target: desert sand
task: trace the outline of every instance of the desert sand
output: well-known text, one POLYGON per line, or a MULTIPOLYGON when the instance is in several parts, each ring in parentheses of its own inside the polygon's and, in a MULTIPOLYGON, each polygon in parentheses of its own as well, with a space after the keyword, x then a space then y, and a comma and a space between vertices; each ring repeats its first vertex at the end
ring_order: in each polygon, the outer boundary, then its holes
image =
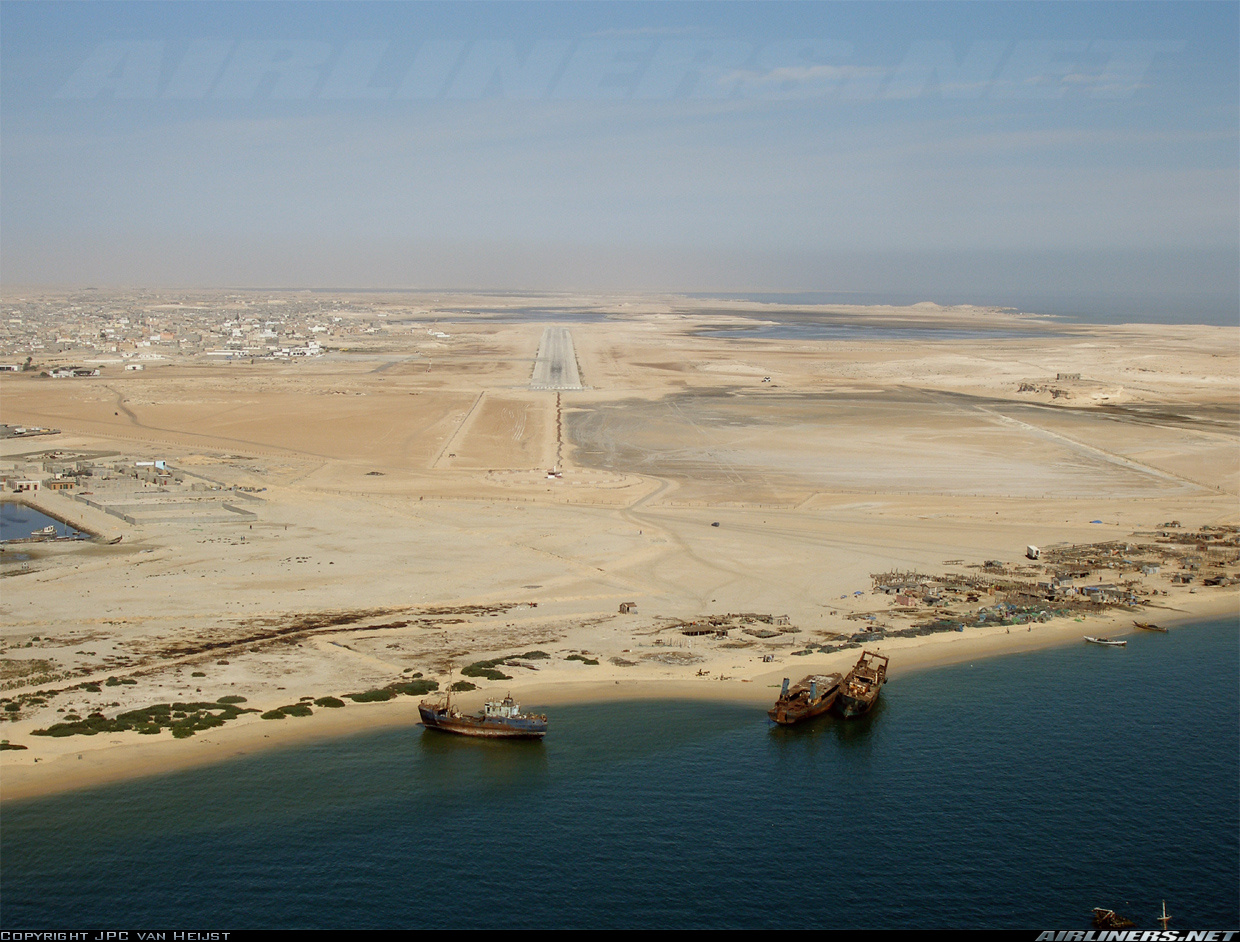
MULTIPOLYGON (((1029 545, 1150 540, 1167 520, 1191 528, 1240 524, 1240 355, 1235 328, 1151 325, 1088 326, 982 308, 812 308, 667 298, 551 298, 547 310, 590 311, 590 318, 474 315, 477 298, 439 298, 432 334, 415 300, 372 296, 352 301, 356 319, 386 315, 380 332, 298 362, 179 356, 137 373, 105 366, 98 377, 53 381, 30 372, 0 375, 0 422, 58 428, 58 435, 0 440, 0 467, 20 472, 56 453, 121 467, 159 459, 184 476, 174 487, 82 479, 73 491, 23 497, 99 536, 93 542, 26 544, 0 562, 1 695, 17 703, 0 736, 26 749, 0 752, 0 798, 23 797, 228 758, 271 745, 417 721, 416 696, 270 721, 254 713, 185 739, 131 732, 57 738, 31 735, 65 718, 236 695, 258 710, 376 688, 418 676, 446 684, 450 669, 497 657, 521 662, 459 698, 466 708, 506 692, 531 705, 643 697, 740 698, 765 710, 783 677, 850 667, 857 651, 799 653, 857 629, 849 614, 888 612, 894 600, 873 592, 872 574, 896 569, 945 574, 993 559, 1015 568, 1029 545), (549 325, 569 328, 579 388, 531 388, 540 341, 549 325), (706 616, 745 612, 784 617, 795 632, 688 637, 676 626, 706 616), (239 509, 203 512, 193 500, 224 494, 239 509)), ((1132 630, 1133 611, 1117 610, 1086 618, 877 641, 896 681, 907 670, 1132 630)), ((1240 610, 1236 586, 1171 585, 1169 569, 1144 579, 1158 597, 1142 618, 1168 625, 1240 610)), ((489 309, 538 307, 539 299, 490 299, 489 309)))

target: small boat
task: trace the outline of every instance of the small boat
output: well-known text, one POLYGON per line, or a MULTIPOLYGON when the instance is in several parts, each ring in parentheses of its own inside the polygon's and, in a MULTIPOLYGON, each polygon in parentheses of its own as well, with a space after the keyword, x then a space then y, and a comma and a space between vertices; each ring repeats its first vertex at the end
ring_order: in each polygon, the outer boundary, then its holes
POLYGON ((1091 643, 1109 646, 1115 646, 1119 647, 1126 646, 1127 641, 1121 640, 1113 640, 1102 637, 1084 636, 1084 641, 1091 643))
POLYGON ((520 711, 520 705, 509 696, 500 701, 487 701, 481 714, 473 715, 463 714, 450 705, 450 692, 443 701, 428 700, 420 702, 419 709, 422 723, 426 728, 463 735, 491 738, 543 738, 547 729, 547 719, 545 715, 525 714, 520 711))
POLYGON ((31 531, 30 538, 38 539, 52 537, 56 537, 56 529, 55 525, 49 525, 43 528, 31 531))
POLYGON ((1169 629, 1156 624, 1136 621, 1133 621, 1134 626, 1141 629, 1165 633, 1169 632, 1169 629))
POLYGON ((868 712, 877 700, 882 686, 886 681, 886 673, 889 659, 885 656, 864 650, 855 667, 846 675, 841 685, 840 693, 837 703, 837 709, 846 717, 860 716, 868 712))
POLYGON ((790 725, 825 714, 836 701, 840 691, 841 675, 835 673, 826 675, 809 675, 793 686, 789 688, 789 678, 784 678, 780 696, 775 705, 767 712, 770 719, 780 725, 790 725))

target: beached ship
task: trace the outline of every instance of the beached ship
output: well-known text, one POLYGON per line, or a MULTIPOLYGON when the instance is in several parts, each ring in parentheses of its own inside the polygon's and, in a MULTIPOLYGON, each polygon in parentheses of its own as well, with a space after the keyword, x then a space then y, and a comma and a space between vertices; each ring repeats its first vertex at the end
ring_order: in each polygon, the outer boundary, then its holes
POLYGON ((1086 642, 1107 646, 1126 646, 1127 641, 1121 640, 1113 640, 1103 637, 1083 636, 1086 642))
POLYGON ((1169 629, 1165 627, 1152 623, 1134 621, 1133 623, 1136 628, 1164 633, 1168 633, 1169 629))
POLYGON ((886 681, 886 675, 889 658, 872 652, 864 651, 854 668, 846 675, 841 685, 839 697, 836 703, 837 709, 846 717, 859 716, 868 712, 877 700, 882 686, 886 681))
POLYGON ((789 688, 789 678, 784 678, 779 698, 768 712, 770 719, 779 725, 790 725, 825 714, 836 701, 840 691, 841 675, 835 673, 826 675, 809 675, 793 686, 789 688))
POLYGON ((422 723, 426 728, 464 735, 493 738, 542 738, 547 729, 547 716, 521 713, 519 705, 509 696, 500 701, 487 701, 480 715, 463 714, 452 706, 450 694, 442 701, 428 700, 422 701, 419 706, 422 723))

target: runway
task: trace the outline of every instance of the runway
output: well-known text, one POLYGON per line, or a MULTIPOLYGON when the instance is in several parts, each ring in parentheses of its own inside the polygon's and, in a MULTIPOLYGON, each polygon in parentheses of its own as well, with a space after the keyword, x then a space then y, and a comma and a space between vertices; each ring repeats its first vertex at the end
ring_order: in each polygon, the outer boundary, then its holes
POLYGON ((547 327, 542 336, 529 387, 538 390, 579 390, 584 388, 580 381, 573 342, 569 330, 564 327, 547 327))

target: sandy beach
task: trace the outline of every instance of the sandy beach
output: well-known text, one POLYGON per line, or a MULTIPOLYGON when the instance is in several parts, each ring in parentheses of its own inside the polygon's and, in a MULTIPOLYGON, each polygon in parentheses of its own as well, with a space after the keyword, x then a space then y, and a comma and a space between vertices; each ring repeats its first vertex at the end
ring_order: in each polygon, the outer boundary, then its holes
MULTIPOLYGON (((105 365, 98 376, 54 381, 31 372, 0 375, 0 422, 57 429, 57 435, 0 439, 0 468, 50 480, 45 463, 81 462, 97 469, 68 490, 9 495, 97 535, 93 541, 9 544, 0 563, 0 639, 6 719, 0 738, 27 748, 0 751, 0 799, 17 799, 213 762, 284 744, 417 723, 417 696, 356 703, 346 696, 421 677, 444 684, 472 662, 498 660, 511 680, 472 679, 463 707, 506 692, 531 705, 694 696, 769 705, 783 677, 851 667, 857 649, 821 652, 872 622, 898 629, 933 617, 933 610, 878 592, 874 575, 896 571, 975 577, 986 562, 1030 580, 1050 578, 1049 566, 1025 558, 1026 548, 1097 544, 1166 548, 1175 535, 1240 524, 1240 357, 1233 328, 1081 325, 981 308, 811 308, 656 297, 545 299, 593 318, 566 321, 576 383, 533 382, 546 319, 472 315, 479 299, 458 296, 429 322, 420 299, 369 297, 348 316, 375 329, 300 362, 176 357, 133 373, 105 365), (348 705, 272 722, 253 712, 184 739, 128 732, 53 737, 32 734, 71 718, 232 696, 260 712, 332 696, 348 705), (685 624, 743 612, 726 634, 685 634, 685 624)), ((1235 553, 1220 544, 1147 573, 1122 560, 1077 582, 1134 580, 1147 605, 912 637, 883 637, 867 646, 891 657, 891 681, 911 670, 1132 631, 1134 619, 1170 626, 1240 613, 1237 585, 1203 585, 1203 578, 1240 575, 1235 553)))

